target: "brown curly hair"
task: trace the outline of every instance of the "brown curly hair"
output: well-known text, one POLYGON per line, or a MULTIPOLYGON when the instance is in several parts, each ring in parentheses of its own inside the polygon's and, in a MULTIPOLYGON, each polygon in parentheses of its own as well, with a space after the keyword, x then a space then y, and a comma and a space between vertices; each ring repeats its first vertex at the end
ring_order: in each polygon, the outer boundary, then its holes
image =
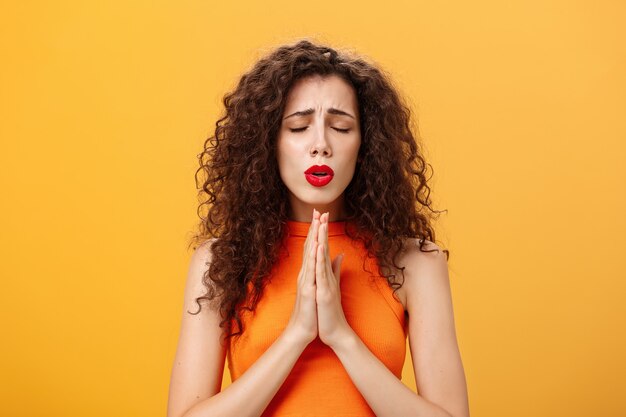
MULTIPOLYGON (((200 202, 197 213, 201 220, 197 233, 193 236, 189 246, 197 247, 210 241, 211 261, 202 279, 207 292, 195 300, 199 307, 198 314, 202 308, 201 299, 212 300, 221 315, 220 327, 226 327, 225 340, 243 334, 242 309, 253 311, 262 295, 266 277, 277 260, 287 228, 289 202, 287 190, 280 177, 276 157, 276 141, 287 96, 291 86, 298 80, 311 75, 339 75, 355 89, 358 102, 362 137, 359 158, 353 178, 345 191, 346 221, 356 224, 356 232, 346 231, 350 238, 362 241, 370 257, 376 257, 381 272, 395 292, 404 282, 404 267, 396 265, 396 256, 405 246, 405 238, 418 238, 420 251, 429 252, 439 249, 423 250, 426 240, 435 243, 435 234, 430 220, 441 212, 432 209, 426 175, 428 163, 424 160, 416 125, 412 131, 411 112, 386 73, 360 56, 346 50, 341 51, 303 39, 294 44, 280 46, 261 59, 246 73, 242 75, 235 89, 222 98, 226 113, 216 122, 214 134, 204 142, 204 149, 198 156, 200 166, 195 176, 200 202), (402 271, 402 283, 397 283, 389 264, 402 271), (232 332, 233 317, 237 321, 239 332, 232 332), (204 180, 199 180, 199 173, 204 173, 204 180), (243 305, 246 300, 252 305, 243 305)), ((443 250, 448 260, 449 251, 443 250)))

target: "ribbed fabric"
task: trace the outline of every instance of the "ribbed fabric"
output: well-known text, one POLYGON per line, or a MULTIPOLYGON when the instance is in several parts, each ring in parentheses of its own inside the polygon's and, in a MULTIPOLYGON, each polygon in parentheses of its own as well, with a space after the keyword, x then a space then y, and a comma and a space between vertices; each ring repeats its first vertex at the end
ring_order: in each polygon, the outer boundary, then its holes
MULTIPOLYGON (((403 305, 395 298, 385 278, 379 275, 378 264, 374 258, 367 258, 365 248, 359 242, 350 240, 345 233, 345 228, 352 226, 343 221, 329 223, 329 244, 331 259, 343 252, 345 256, 342 263, 340 283, 343 309, 348 323, 374 355, 379 358, 400 380, 406 353, 406 342, 407 330, 403 305)), ((283 384, 262 415, 279 417, 334 416, 376 416, 354 384, 333 350, 322 342, 318 337, 306 347, 283 384)), ((242 319, 245 326, 244 334, 237 340, 231 340, 228 352, 228 364, 232 382, 240 377, 272 344, 283 331, 291 315, 295 303, 297 278, 302 264, 302 253, 310 223, 289 220, 286 241, 287 252, 282 251, 279 261, 272 269, 268 283, 253 315, 245 310, 242 319)))

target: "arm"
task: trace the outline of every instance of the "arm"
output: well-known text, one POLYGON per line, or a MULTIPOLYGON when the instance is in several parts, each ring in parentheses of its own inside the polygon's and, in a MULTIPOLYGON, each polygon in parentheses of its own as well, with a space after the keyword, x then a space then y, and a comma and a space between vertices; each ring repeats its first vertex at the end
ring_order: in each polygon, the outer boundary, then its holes
POLYGON ((223 391, 198 403, 185 413, 184 417, 260 416, 280 388, 306 346, 286 330, 278 338, 249 369, 223 391))
POLYGON ((451 417, 453 416, 438 406, 417 395, 396 377, 367 347, 356 333, 345 339, 343 344, 337 345, 334 350, 350 377, 369 405, 378 417, 408 416, 451 417))
POLYGON ((193 316, 186 311, 196 312, 198 308, 194 298, 204 294, 205 287, 201 280, 210 262, 210 252, 208 242, 197 248, 191 259, 185 290, 183 314, 176 354, 171 373, 167 413, 167 417, 232 416, 260 416, 282 384, 307 344, 302 342, 303 338, 287 328, 256 362, 239 378, 220 393, 226 352, 223 341, 222 329, 218 326, 221 319, 220 314, 207 303, 203 303, 201 312, 193 316))
POLYGON ((446 256, 434 243, 430 242, 424 249, 439 249, 439 252, 424 253, 418 250, 410 250, 405 259, 405 281, 407 296, 407 309, 409 313, 409 339, 413 364, 419 395, 408 388, 373 354, 353 331, 333 349, 358 389, 375 413, 379 416, 396 416, 469 417, 469 409, 465 377, 456 338, 446 256))

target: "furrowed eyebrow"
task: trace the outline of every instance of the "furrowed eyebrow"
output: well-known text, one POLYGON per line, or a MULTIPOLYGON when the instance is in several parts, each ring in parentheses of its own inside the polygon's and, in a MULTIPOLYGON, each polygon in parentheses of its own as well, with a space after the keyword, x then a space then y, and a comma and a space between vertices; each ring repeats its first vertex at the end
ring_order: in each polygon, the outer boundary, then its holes
MULTIPOLYGON (((306 116, 311 114, 315 112, 313 108, 308 108, 308 109, 300 111, 295 112, 287 116, 282 120, 284 120, 291 117, 298 116, 306 116)), ((344 115, 352 118, 354 119, 356 118, 352 115, 342 110, 335 108, 329 108, 327 111, 328 114, 344 115)))

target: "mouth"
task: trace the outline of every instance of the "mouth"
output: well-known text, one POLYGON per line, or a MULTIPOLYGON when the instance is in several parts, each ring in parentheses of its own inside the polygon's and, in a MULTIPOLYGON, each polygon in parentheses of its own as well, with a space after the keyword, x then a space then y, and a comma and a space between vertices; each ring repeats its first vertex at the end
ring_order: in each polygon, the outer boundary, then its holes
POLYGON ((333 172, 332 168, 327 165, 314 165, 310 167, 305 171, 305 174, 312 174, 318 176, 322 176, 326 174, 330 175, 334 175, 334 170, 333 172))
POLYGON ((319 187, 323 186, 327 184, 332 180, 334 175, 334 171, 329 166, 325 165, 313 165, 304 172, 306 180, 312 185, 319 187))
POLYGON ((328 173, 318 174, 312 173, 310 174, 305 174, 305 177, 308 182, 312 185, 316 187, 321 187, 328 184, 333 179, 333 175, 327 174, 328 173))

